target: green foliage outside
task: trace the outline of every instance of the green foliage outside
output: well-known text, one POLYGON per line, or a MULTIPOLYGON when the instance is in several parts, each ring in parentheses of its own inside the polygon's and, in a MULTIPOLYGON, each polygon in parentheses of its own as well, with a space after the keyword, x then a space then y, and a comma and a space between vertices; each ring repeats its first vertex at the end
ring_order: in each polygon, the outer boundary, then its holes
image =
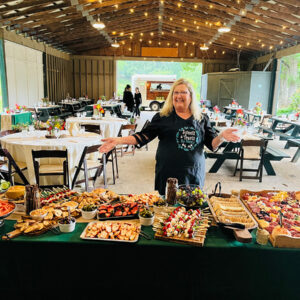
POLYGON ((277 115, 289 114, 295 112, 300 111, 300 53, 298 53, 293 55, 282 58, 281 63, 280 83, 279 98, 277 109, 277 115))
POLYGON ((143 74, 172 75, 176 75, 176 79, 184 78, 190 81, 193 86, 195 90, 197 99, 200 100, 200 92, 202 69, 202 63, 171 62, 149 61, 134 61, 118 60, 117 63, 117 95, 122 97, 124 89, 127 84, 131 84, 131 79, 133 75, 138 74, 143 74))

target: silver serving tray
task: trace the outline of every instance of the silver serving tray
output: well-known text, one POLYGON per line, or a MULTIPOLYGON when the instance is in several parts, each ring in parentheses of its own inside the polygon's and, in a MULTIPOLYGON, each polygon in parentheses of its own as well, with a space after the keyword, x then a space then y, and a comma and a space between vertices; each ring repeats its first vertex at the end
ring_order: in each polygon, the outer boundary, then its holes
MULTIPOLYGON (((93 221, 89 223, 88 223, 84 230, 80 236, 81 239, 86 240, 102 241, 117 242, 134 243, 135 243, 138 241, 139 237, 139 234, 136 239, 132 241, 126 240, 110 239, 94 238, 90 237, 86 237, 87 228, 95 223, 107 223, 107 221, 93 221)), ((108 221, 111 223, 121 223, 118 221, 108 221)), ((141 225, 139 223, 139 229, 141 229, 141 225)), ((130 223, 128 222, 122 222, 125 223, 130 223)))

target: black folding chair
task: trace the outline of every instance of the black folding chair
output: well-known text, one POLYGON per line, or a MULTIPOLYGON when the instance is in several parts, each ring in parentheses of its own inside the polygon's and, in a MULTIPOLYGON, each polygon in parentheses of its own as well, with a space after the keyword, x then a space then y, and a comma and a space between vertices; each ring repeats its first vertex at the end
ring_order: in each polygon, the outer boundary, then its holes
POLYGON ((95 183, 97 178, 103 173, 104 185, 105 189, 107 187, 107 183, 106 168, 107 160, 112 153, 112 151, 111 151, 106 154, 102 154, 102 157, 97 160, 98 161, 90 160, 87 157, 88 153, 89 154, 97 152, 99 153, 98 149, 101 145, 95 145, 91 146, 86 146, 83 151, 82 155, 79 162, 78 166, 76 166, 76 171, 74 177, 72 181, 72 189, 77 184, 85 182, 85 190, 88 191, 88 181, 91 180, 93 181, 93 188, 95 188, 95 183), (84 179, 80 180, 77 180, 80 171, 84 171, 84 179), (90 171, 91 170, 95 170, 95 175, 92 177, 88 177, 88 171, 90 171))
POLYGON ((32 150, 32 156, 33 160, 36 182, 39 186, 40 178, 42 176, 63 176, 63 185, 44 185, 41 187, 65 186, 69 186, 69 182, 68 177, 69 177, 68 164, 68 154, 67 150, 32 150), (42 164, 37 160, 43 158, 61 158, 65 160, 60 164, 42 164))
POLYGON ((27 168, 26 164, 21 162, 16 162, 11 155, 7 149, 4 149, 0 148, 0 156, 1 156, 7 159, 0 162, 0 172, 4 178, 8 180, 12 185, 14 184, 13 175, 18 174, 21 179, 22 180, 24 185, 28 185, 29 183, 24 174, 23 173, 27 168))
POLYGON ((248 179, 259 179, 259 182, 262 182, 263 168, 263 162, 268 140, 260 139, 262 140, 243 140, 242 139, 239 153, 239 157, 237 161, 234 173, 234 177, 235 176, 237 171, 241 171, 240 172, 239 180, 242 181, 243 178, 248 179), (254 161, 259 161, 259 165, 258 165, 257 169, 253 168, 244 168, 244 162, 245 160, 254 161), (245 156, 245 149, 248 147, 254 147, 258 148, 258 155, 254 153, 255 154, 248 154, 247 152, 245 156), (243 172, 256 172, 256 176, 247 176, 243 175, 243 172), (238 164, 240 160, 240 168, 238 168, 238 164))

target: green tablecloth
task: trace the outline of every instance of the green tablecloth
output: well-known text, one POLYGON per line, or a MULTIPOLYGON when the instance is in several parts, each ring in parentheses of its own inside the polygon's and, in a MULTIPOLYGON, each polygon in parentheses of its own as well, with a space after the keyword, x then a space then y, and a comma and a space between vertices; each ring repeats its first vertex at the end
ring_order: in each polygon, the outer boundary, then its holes
POLYGON ((31 112, 24 112, 22 113, 13 115, 12 118, 12 123, 13 125, 20 124, 31 124, 32 120, 32 116, 31 112))
MULTIPOLYGON (((19 296, 30 295, 40 299, 47 296, 51 287, 50 299, 57 289, 64 289, 61 293, 69 293, 75 297, 80 296, 84 299, 94 299, 107 292, 111 293, 111 298, 120 297, 125 299, 134 295, 171 299, 198 299, 202 298, 219 299, 298 299, 300 291, 298 280, 298 272, 300 265, 300 249, 282 249, 274 248, 269 244, 265 246, 260 246, 253 242, 249 244, 242 244, 234 240, 232 232, 213 227, 209 229, 204 247, 200 248, 161 241, 153 239, 149 241, 141 237, 137 243, 133 244, 125 243, 86 241, 78 238, 87 224, 76 224, 76 230, 72 233, 57 235, 50 232, 37 237, 29 237, 21 236, 10 241, 1 241, 0 246, 2 257, 0 272, 0 288, 1 295, 19 296)), ((5 225, 0 230, 1 235, 12 230, 14 221, 5 221, 5 225)), ((154 233, 151 228, 145 226, 144 231, 153 237, 154 233)))
MULTIPOLYGON (((32 116, 31 112, 21 112, 23 113, 16 114, 12 114, 11 117, 11 125, 22 124, 31 124, 32 122, 32 116)), ((0 130, 1 128, 1 121, 0 123, 0 130)), ((1 118, 1 113, 0 116, 1 118)))

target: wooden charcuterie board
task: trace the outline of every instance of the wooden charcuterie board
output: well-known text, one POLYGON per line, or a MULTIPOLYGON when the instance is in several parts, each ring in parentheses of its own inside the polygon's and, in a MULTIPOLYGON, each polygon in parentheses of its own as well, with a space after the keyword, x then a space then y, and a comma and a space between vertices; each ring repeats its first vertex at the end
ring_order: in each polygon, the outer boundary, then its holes
MULTIPOLYGON (((195 246, 199 247, 203 247, 205 241, 207 230, 209 226, 211 215, 208 216, 204 218, 202 222, 199 229, 196 232, 195 237, 191 238, 189 238, 174 236, 169 237, 162 234, 162 231, 158 228, 154 236, 155 239, 183 244, 195 246)), ((156 216, 155 217, 159 219, 164 219, 168 213, 169 213, 176 208, 174 207, 170 207, 166 208, 160 208, 163 210, 160 212, 156 212, 156 216)), ((159 224, 159 221, 154 222, 159 224)))
MULTIPOLYGON (((273 238, 271 234, 270 233, 269 238, 269 239, 273 247, 286 248, 300 248, 300 238, 298 237, 294 237, 286 235, 279 235, 274 238, 276 239, 273 238)), ((247 193, 254 195, 260 196, 264 196, 269 192, 273 193, 280 192, 279 190, 268 190, 256 191, 244 190, 240 190, 240 198, 243 203, 247 208, 257 222, 259 227, 263 228, 260 224, 260 220, 252 210, 250 206, 248 205, 247 201, 242 199, 243 196, 247 193)), ((300 191, 296 192, 297 196, 297 200, 300 201, 300 191)))
MULTIPOLYGON (((242 243, 248 243, 252 242, 252 236, 249 230, 251 230, 257 227, 257 225, 256 221, 240 199, 239 199, 235 196, 228 194, 221 194, 220 193, 219 198, 223 198, 224 200, 225 201, 231 197, 235 197, 238 202, 240 203, 240 207, 244 209, 244 213, 246 213, 252 221, 252 225, 248 226, 247 225, 245 229, 238 229, 228 226, 229 229, 232 229, 236 240, 242 243)), ((213 205, 209 199, 215 195, 210 195, 209 198, 208 203, 213 216, 217 223, 221 222, 222 223, 219 219, 214 210, 213 205)), ((236 223, 240 223, 238 222, 236 221, 236 223)))
MULTIPOLYGON (((205 237, 197 237, 192 239, 186 238, 178 238, 172 237, 172 238, 164 236, 158 233, 155 233, 155 239, 171 242, 174 242, 182 244, 191 245, 201 247, 203 247, 205 241, 205 237)), ((206 235, 206 232, 205 233, 206 235)))

